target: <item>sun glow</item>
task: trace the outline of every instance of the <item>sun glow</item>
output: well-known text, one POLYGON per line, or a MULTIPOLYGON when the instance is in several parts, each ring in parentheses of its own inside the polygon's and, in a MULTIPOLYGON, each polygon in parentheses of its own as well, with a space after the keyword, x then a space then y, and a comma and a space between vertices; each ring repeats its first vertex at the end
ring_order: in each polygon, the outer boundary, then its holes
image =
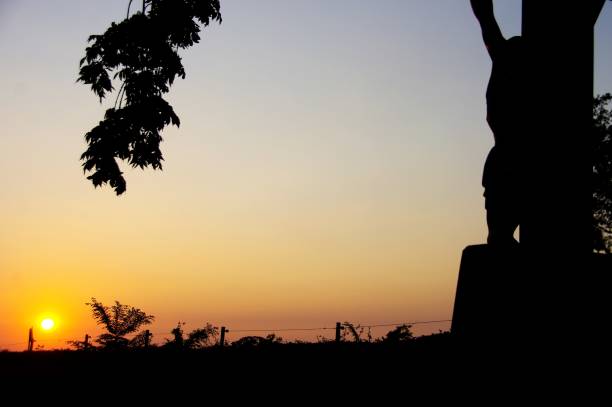
POLYGON ((49 318, 45 318, 47 319, 42 320, 41 325, 42 329, 46 330, 50 330, 53 328, 55 324, 53 320, 49 318))

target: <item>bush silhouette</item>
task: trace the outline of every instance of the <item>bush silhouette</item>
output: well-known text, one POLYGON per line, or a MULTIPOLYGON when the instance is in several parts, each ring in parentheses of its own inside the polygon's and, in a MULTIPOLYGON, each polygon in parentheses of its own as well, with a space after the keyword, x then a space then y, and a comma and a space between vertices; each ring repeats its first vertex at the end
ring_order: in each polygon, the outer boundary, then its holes
POLYGON ((249 348, 265 346, 274 345, 278 345, 283 343, 283 339, 280 337, 278 337, 274 334, 270 334, 265 337, 257 336, 246 336, 241 338, 236 341, 232 342, 232 347, 237 348, 249 348))
POLYGON ((184 336, 183 326, 186 324, 183 322, 178 322, 177 326, 171 331, 173 338, 172 340, 167 340, 163 347, 178 349, 200 349, 212 346, 217 345, 219 341, 219 328, 212 325, 213 324, 208 323, 202 328, 195 329, 188 334, 186 339, 184 336))
POLYGON ((415 339, 415 338, 411 330, 411 325, 402 324, 398 326, 394 329, 388 332, 385 337, 381 339, 382 342, 392 344, 406 342, 415 339))
MULTIPOLYGON (((362 336, 364 332, 364 327, 358 324, 356 325, 350 322, 346 321, 340 325, 342 330, 341 335, 341 341, 348 341, 352 338, 353 342, 359 343, 363 341, 362 336)), ((368 341, 371 341, 371 337, 368 332, 368 341)))
POLYGON ((105 328, 107 332, 99 336, 96 340, 103 347, 109 349, 125 348, 129 345, 138 346, 139 341, 143 340, 143 332, 138 335, 131 341, 125 336, 137 332, 142 326, 150 324, 154 320, 154 316, 149 315, 137 308, 122 304, 118 301, 115 301, 115 305, 108 307, 99 302, 93 297, 88 304, 92 309, 93 316, 97 323, 105 328))

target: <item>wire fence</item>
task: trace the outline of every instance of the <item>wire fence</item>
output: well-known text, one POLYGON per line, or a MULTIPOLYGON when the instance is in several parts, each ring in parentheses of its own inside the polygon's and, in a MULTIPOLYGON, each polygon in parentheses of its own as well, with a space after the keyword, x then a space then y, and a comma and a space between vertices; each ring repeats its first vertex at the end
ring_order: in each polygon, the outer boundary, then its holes
MULTIPOLYGON (((338 329, 338 326, 331 327, 325 326, 323 327, 287 328, 275 328, 265 329, 261 328, 251 329, 238 328, 234 329, 230 327, 226 327, 227 334, 262 333, 297 332, 311 332, 334 331, 338 329)), ((441 320, 410 321, 406 322, 365 325, 358 324, 352 325, 356 328, 361 329, 366 329, 390 327, 396 327, 404 325, 412 326, 436 324, 447 324, 453 320, 447 319, 441 320)), ((55 338, 35 340, 38 348, 42 348, 46 345, 54 345, 60 343, 67 344, 73 341, 79 341, 79 338, 55 338)), ((5 349, 9 347, 22 346, 27 346, 28 341, 22 341, 11 343, 0 343, 0 349, 5 349)), ((150 332, 152 335, 160 337, 173 335, 173 331, 164 331, 150 332)))

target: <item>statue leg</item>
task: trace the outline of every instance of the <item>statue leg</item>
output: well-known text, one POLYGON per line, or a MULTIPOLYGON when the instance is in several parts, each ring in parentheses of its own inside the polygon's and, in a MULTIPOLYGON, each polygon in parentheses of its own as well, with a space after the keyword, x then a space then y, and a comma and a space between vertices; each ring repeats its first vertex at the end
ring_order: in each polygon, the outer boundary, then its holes
POLYGON ((485 207, 487 211, 486 220, 487 218, 488 234, 487 243, 491 245, 500 246, 514 246, 519 243, 514 239, 514 234, 519 224, 519 208, 517 198, 517 191, 511 171, 510 165, 504 160, 505 155, 498 148, 494 147, 489 154, 486 161, 483 175, 483 185, 485 188, 485 207))
POLYGON ((487 243, 496 246, 514 246, 519 243, 514 238, 514 234, 519 224, 518 217, 513 212, 512 208, 492 208, 490 204, 487 213, 487 218, 488 234, 487 243))

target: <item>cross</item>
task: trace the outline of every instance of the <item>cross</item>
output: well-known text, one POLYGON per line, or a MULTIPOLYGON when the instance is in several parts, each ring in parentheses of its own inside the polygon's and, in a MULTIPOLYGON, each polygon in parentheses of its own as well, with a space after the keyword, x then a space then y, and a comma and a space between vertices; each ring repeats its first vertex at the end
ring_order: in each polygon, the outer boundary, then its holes
POLYGON ((550 2, 539 0, 523 0, 522 23, 522 35, 529 47, 529 60, 531 76, 531 93, 524 98, 530 115, 526 128, 528 144, 526 149, 527 161, 526 203, 524 217, 520 227, 520 242, 533 252, 542 251, 586 258, 592 250, 592 190, 591 185, 592 169, 591 136, 593 85, 593 49, 594 25, 606 0, 581 0, 550 2))
POLYGON ((595 326, 595 320, 606 318, 609 305, 607 289, 610 258, 595 262, 592 253, 592 171, 591 132, 593 116, 593 47, 594 27, 605 0, 569 0, 557 2, 546 2, 542 0, 523 0, 523 16, 522 35, 526 50, 526 89, 523 98, 525 117, 521 117, 520 179, 521 187, 520 250, 498 250, 485 245, 469 246, 463 251, 451 330, 456 336, 470 339, 474 344, 491 344, 490 338, 500 341, 509 340, 516 346, 515 338, 508 335, 508 327, 520 328, 526 339, 525 348, 546 345, 572 340, 559 331, 571 321, 582 320, 585 326, 595 326), (519 320, 520 327, 514 325, 519 320))

